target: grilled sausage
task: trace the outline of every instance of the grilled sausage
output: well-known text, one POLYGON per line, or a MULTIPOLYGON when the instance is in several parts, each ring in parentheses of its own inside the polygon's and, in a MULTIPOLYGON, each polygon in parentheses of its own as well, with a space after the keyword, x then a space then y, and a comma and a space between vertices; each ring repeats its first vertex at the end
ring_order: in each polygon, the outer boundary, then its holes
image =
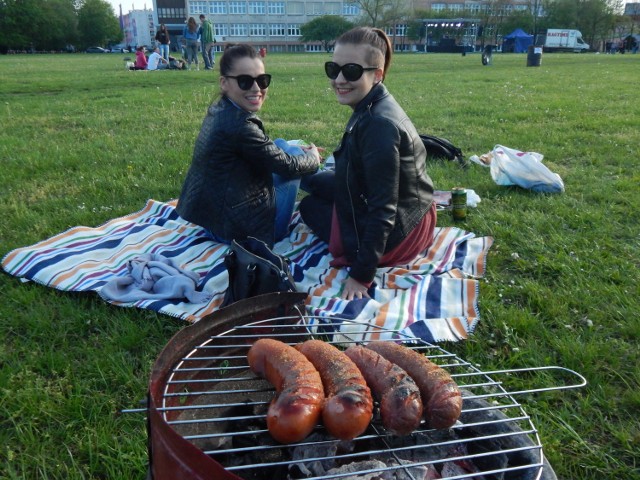
POLYGON ((440 429, 448 428, 455 424, 460 415, 462 407, 462 398, 461 393, 457 385, 450 375, 444 369, 430 361, 423 355, 409 348, 390 341, 376 341, 368 344, 367 348, 376 351, 388 360, 402 367, 414 379, 420 390, 424 404, 425 416, 428 425, 433 428, 440 429))
POLYGON ((251 370, 268 380, 276 388, 276 395, 270 404, 267 414, 267 427, 273 438, 279 442, 287 444, 299 441, 305 438, 317 424, 319 420, 324 400, 324 393, 321 379, 318 372, 305 356, 292 347, 280 341, 271 339, 260 339, 253 344, 248 353, 248 362, 251 370))
POLYGON ((295 346, 297 350, 304 354, 320 373, 326 397, 322 414, 323 422, 329 433, 341 440, 351 440, 364 432, 370 423, 373 413, 373 402, 370 390, 358 367, 340 350, 331 344, 318 340, 309 340, 295 346))
POLYGON ((360 346, 350 346, 344 353, 355 363, 362 373, 380 406, 380 410, 383 426, 391 433, 398 435, 407 435, 417 428, 421 420, 423 407, 418 387, 408 374, 398 366, 392 363, 374 351, 360 346))

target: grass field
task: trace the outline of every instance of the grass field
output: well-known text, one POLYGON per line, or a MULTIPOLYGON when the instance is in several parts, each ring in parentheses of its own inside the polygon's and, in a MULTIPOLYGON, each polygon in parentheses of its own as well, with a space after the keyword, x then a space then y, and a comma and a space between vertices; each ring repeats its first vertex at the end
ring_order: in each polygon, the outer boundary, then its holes
MULTIPOLYGON (((580 371, 590 383, 580 390, 534 394, 522 400, 538 429, 548 457, 560 479, 640 479, 640 191, 639 156, 640 132, 639 55, 544 54, 541 67, 526 67, 525 55, 494 55, 492 66, 482 66, 479 55, 411 54, 396 56, 386 84, 422 132, 448 137, 468 155, 487 153, 496 144, 543 153, 546 165, 565 180, 566 193, 548 196, 493 183, 488 170, 475 165, 464 171, 451 163, 430 163, 429 172, 439 190, 460 186, 474 189, 483 200, 463 225, 472 232, 495 237, 480 290, 480 323, 469 341, 442 346, 486 370, 557 365, 580 371)), ((140 209, 148 198, 168 200, 178 196, 204 112, 217 93, 216 72, 129 72, 124 69, 123 54, 40 56, 0 56, 0 256, 78 225, 93 226, 140 209)), ((151 364, 169 338, 186 325, 166 316, 108 305, 97 296, 61 293, 2 274, 0 278, 0 479, 144 479, 147 461, 144 415, 118 413, 134 406, 145 396, 151 364)), ((338 105, 321 70, 327 55, 267 55, 267 71, 274 76, 269 99, 260 115, 272 137, 301 138, 330 149, 337 145, 350 111, 338 105)), ((510 388, 530 387, 528 380, 508 379, 510 388)), ((448 215, 440 215, 439 225, 451 225, 448 215)), ((542 378, 544 384, 558 379, 542 378)))

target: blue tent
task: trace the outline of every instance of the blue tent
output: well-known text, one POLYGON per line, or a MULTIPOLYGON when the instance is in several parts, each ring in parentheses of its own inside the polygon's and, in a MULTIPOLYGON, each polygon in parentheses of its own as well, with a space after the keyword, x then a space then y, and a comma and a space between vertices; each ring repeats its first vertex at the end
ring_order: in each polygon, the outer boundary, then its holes
POLYGON ((526 33, 522 30, 518 28, 508 35, 503 37, 503 47, 502 51, 505 52, 523 53, 527 52, 528 47, 533 44, 533 36, 526 33))

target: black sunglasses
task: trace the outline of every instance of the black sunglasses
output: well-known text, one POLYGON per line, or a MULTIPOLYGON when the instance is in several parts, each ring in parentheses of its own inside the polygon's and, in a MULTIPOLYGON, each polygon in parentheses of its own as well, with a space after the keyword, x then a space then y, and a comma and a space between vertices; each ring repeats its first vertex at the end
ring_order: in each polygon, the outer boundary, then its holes
POLYGON ((348 63, 341 66, 334 62, 325 62, 325 70, 326 74, 330 79, 335 80, 339 75, 341 71, 345 79, 352 82, 360 79, 365 71, 371 71, 376 70, 380 67, 364 67, 355 63, 348 63))
POLYGON ((272 76, 269 74, 262 74, 254 78, 249 75, 239 75, 237 76, 225 75, 226 78, 231 78, 236 80, 240 89, 245 90, 250 90, 255 81, 260 89, 265 89, 269 87, 271 80, 272 76))

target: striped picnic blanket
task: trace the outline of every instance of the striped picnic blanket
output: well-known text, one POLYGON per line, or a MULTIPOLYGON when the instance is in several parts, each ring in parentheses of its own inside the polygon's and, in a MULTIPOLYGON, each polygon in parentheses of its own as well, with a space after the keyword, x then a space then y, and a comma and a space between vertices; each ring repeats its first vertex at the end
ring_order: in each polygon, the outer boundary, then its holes
MULTIPOLYGON (((408 265, 377 269, 372 298, 347 301, 336 298, 347 270, 329 267, 330 255, 326 244, 313 235, 296 211, 292 219, 290 236, 275 245, 274 250, 291 259, 293 275, 299 289, 308 293, 307 314, 321 321, 351 320, 402 331, 430 342, 465 339, 479 320, 478 306, 479 280, 484 274, 486 255, 492 243, 492 237, 477 237, 472 233, 453 227, 437 228, 434 245, 408 265)), ((141 211, 110 221, 96 228, 78 226, 34 245, 10 251, 2 260, 2 268, 11 275, 64 291, 98 292, 110 280, 127 274, 127 263, 141 254, 158 254, 170 259, 181 268, 197 273, 200 279, 198 289, 211 295, 211 300, 201 304, 190 303, 185 300, 143 300, 127 303, 109 301, 120 306, 148 309, 191 322, 195 322, 216 310, 222 301, 229 280, 223 260, 229 246, 212 241, 199 226, 183 220, 175 211, 176 200, 164 203, 150 199, 141 211)))

